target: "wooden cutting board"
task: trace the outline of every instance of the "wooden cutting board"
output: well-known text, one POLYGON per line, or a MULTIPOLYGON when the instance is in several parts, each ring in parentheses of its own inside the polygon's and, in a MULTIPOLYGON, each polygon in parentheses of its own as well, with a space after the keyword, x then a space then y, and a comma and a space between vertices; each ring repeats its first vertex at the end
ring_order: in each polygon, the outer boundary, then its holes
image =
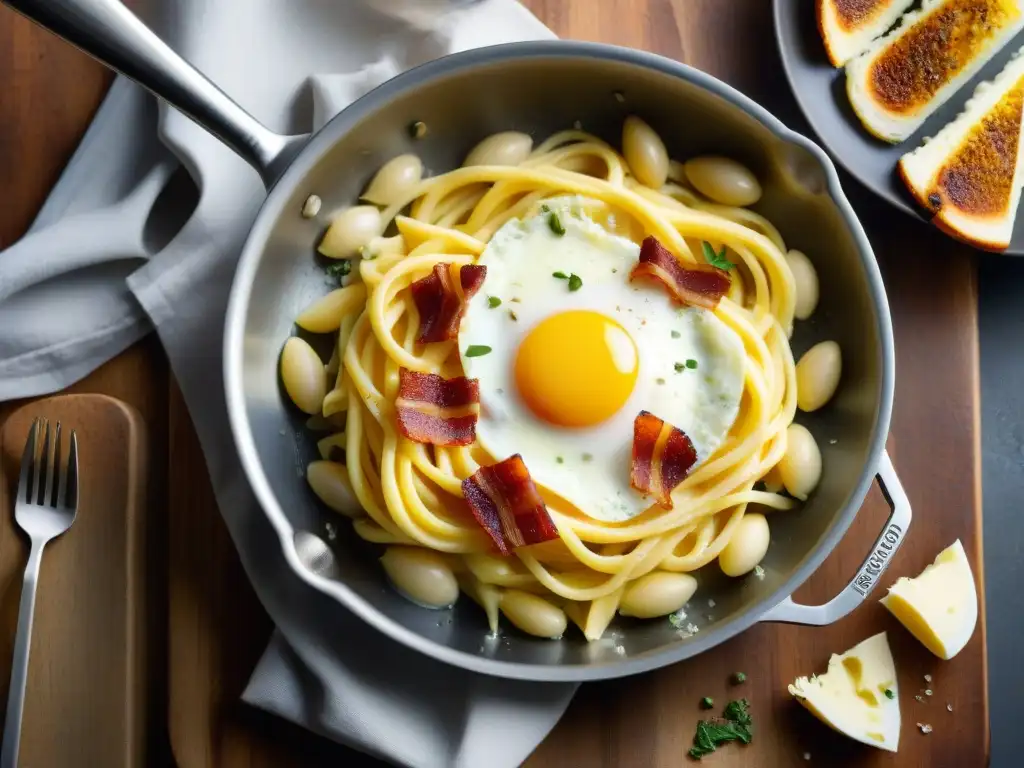
POLYGON ((28 767, 99 766, 106 768, 143 768, 146 764, 146 710, 148 699, 146 624, 146 501, 149 460, 146 428, 137 410, 105 395, 67 395, 28 403, 4 419, 0 439, 0 638, 0 701, 6 701, 24 567, 28 554, 27 539, 16 526, 12 512, 22 453, 30 426, 37 416, 62 425, 66 457, 70 430, 75 430, 79 448, 79 508, 73 528, 44 549, 33 630, 19 765, 28 767))

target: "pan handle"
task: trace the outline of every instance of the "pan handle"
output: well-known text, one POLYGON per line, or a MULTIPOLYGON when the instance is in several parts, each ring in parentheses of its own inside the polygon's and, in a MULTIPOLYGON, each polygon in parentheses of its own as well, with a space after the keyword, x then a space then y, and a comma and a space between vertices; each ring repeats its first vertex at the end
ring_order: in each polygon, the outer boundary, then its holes
POLYGON ((864 601, 902 543, 910 524, 912 515, 909 501, 899 481, 887 452, 883 452, 877 469, 876 478, 891 509, 891 513, 881 534, 875 542, 867 558, 851 582, 835 597, 824 605, 812 606, 798 604, 788 597, 765 614, 760 620, 818 626, 830 624, 849 614, 864 601))
POLYGON ((0 0, 5 4, 112 68, 132 79, 181 111, 215 136, 257 170, 268 189, 275 182, 305 141, 306 137, 280 135, 266 128, 203 75, 172 50, 118 0, 0 0))

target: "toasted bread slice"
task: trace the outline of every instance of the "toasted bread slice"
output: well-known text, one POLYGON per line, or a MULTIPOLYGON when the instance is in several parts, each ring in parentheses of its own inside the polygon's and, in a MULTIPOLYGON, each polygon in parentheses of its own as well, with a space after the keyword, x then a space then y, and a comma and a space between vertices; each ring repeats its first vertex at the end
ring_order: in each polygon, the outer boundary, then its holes
POLYGON ((852 107, 868 131, 886 141, 896 143, 908 137, 1014 36, 1024 24, 1024 0, 924 0, 920 10, 906 14, 900 26, 874 43, 869 49, 846 64, 847 90, 852 107))
POLYGON ((882 35, 895 24, 903 12, 913 4, 916 0, 816 0, 818 26, 830 62, 836 67, 840 67, 850 59, 866 50, 875 39, 882 35))
POLYGON ((987 250, 1003 250, 1009 245, 1023 182, 1021 128, 1024 115, 1024 51, 1023 47, 997 77, 978 86, 962 113, 922 146, 900 158, 899 172, 907 187, 921 205, 934 213, 933 223, 955 237, 987 250))

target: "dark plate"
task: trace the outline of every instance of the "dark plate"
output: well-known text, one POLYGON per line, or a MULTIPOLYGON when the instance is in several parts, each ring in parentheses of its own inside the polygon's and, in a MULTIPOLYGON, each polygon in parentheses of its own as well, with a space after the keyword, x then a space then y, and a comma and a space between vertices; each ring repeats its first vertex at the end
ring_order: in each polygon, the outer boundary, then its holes
MULTIPOLYGON (((817 27, 814 0, 774 0, 774 18, 776 35, 785 72, 800 108, 822 144, 838 164, 869 189, 894 206, 917 218, 927 221, 927 217, 909 194, 898 175, 897 162, 902 155, 920 145, 924 137, 933 135, 959 114, 978 83, 993 78, 1024 42, 1024 32, 1017 35, 914 134, 901 144, 891 145, 874 138, 864 129, 847 101, 844 70, 833 68, 828 61, 817 27)), ((1009 255, 1024 255, 1024 217, 1017 217, 1010 244, 1005 253, 1009 255)))

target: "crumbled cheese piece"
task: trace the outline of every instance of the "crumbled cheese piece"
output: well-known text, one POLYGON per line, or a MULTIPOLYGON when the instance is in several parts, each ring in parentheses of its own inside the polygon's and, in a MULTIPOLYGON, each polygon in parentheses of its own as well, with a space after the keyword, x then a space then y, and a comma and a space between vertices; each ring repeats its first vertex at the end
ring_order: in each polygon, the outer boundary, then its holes
POLYGON ((326 532, 328 540, 334 541, 337 536, 337 530, 334 524, 330 522, 326 522, 325 527, 326 532))
POLYGON ((829 444, 832 445, 834 445, 838 443, 837 439, 833 439, 835 438, 829 440, 829 444))
POLYGON ((687 632, 691 634, 695 634, 699 631, 699 627, 698 627, 692 623, 688 623, 685 628, 687 632))
POLYGON ((708 607, 713 609, 716 605, 716 604, 715 600, 711 599, 710 598, 707 602, 708 607))
POLYGON ((619 91, 615 91, 614 96, 615 100, 620 103, 624 103, 626 99, 623 93, 619 91))
POLYGON ((811 753, 807 752, 803 752, 803 759, 808 762, 811 758, 811 753))
POLYGON ((928 674, 924 674, 924 680, 927 682, 931 682, 933 678, 932 679, 932 675, 928 674))
POLYGON ((312 193, 305 201, 301 213, 303 217, 308 219, 316 216, 319 212, 321 208, 322 202, 320 197, 312 193))
POLYGON ((932 732, 932 727, 930 724, 922 723, 917 723, 918 727, 923 734, 928 734, 932 732))
POLYGON ((947 703, 946 707, 949 712, 953 712, 953 707, 951 703, 947 703))
POLYGON ((624 646, 620 645, 615 645, 614 650, 617 655, 624 656, 626 651, 625 650, 624 646))

